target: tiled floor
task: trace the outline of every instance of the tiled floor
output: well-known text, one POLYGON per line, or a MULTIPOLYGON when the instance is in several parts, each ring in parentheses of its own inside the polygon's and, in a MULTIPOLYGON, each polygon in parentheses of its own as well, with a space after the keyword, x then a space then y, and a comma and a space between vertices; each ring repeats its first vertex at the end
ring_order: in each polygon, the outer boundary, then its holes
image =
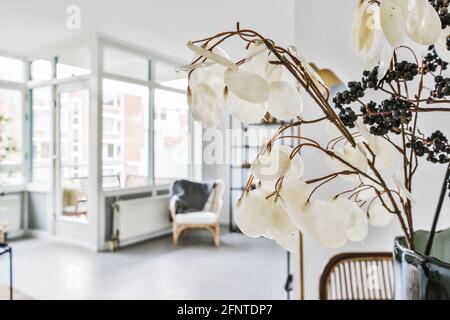
MULTIPOLYGON (((164 237, 122 249, 116 252, 96 253, 75 245, 53 240, 33 239, 17 240, 11 243, 14 251, 14 272, 15 288, 34 299, 285 299, 283 288, 286 275, 286 253, 272 242, 262 239, 250 239, 240 234, 222 234, 222 244, 220 248, 213 247, 210 234, 202 231, 192 232, 186 237, 182 237, 178 248, 172 248, 170 237, 164 237)), ((0 284, 7 284, 6 259, 0 260, 0 284)))

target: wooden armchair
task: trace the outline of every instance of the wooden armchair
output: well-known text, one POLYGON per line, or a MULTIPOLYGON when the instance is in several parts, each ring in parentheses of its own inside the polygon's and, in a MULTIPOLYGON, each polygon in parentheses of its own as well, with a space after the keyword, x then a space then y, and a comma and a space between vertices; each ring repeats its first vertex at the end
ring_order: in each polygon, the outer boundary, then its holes
POLYGON ((394 282, 393 259, 392 253, 386 252, 374 252, 370 253, 345 253, 339 254, 330 259, 325 267, 320 279, 319 298, 322 300, 390 300, 394 299, 394 282))
POLYGON ((170 211, 172 219, 173 235, 173 243, 176 247, 179 237, 183 231, 191 229, 206 229, 212 232, 214 239, 214 244, 217 248, 220 244, 220 233, 219 220, 222 209, 223 203, 224 189, 225 185, 223 179, 217 179, 215 182, 214 187, 210 194, 207 202, 202 211, 177 214, 177 201, 180 199, 176 196, 173 196, 170 200, 170 211))

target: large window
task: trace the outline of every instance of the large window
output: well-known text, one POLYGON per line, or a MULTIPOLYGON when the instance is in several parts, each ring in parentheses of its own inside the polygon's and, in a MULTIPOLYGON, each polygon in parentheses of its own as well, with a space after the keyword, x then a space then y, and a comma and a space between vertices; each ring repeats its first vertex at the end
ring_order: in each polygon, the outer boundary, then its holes
POLYGON ((49 187, 51 179, 50 170, 51 166, 52 120, 52 102, 51 87, 33 88, 32 95, 32 175, 31 179, 33 183, 39 184, 49 187))
MULTIPOLYGON (((144 53, 121 46, 112 44, 105 40, 100 46, 103 55, 98 76, 102 78, 101 93, 102 97, 100 154, 102 164, 101 175, 103 189, 129 188, 148 186, 154 184, 167 184, 176 179, 189 178, 191 139, 189 113, 184 92, 186 85, 186 79, 176 71, 176 65, 157 59, 153 59, 144 53)), ((76 77, 91 73, 92 66, 88 47, 83 47, 39 57, 31 62, 29 71, 32 89, 31 103, 31 181, 36 184, 51 186, 52 181, 52 151, 56 156, 60 155, 60 169, 61 187, 68 189, 80 188, 76 182, 86 180, 89 174, 89 156, 87 152, 89 144, 88 105, 89 94, 87 90, 61 92, 62 85, 58 83, 59 79, 73 78, 74 83, 85 81, 85 77, 76 77), (52 79, 58 84, 42 88, 39 82, 52 79), (53 98, 57 102, 55 111, 53 98), (52 130, 57 134, 52 138, 52 130)))
POLYGON ((191 140, 189 118, 189 113, 184 92, 187 83, 186 79, 176 71, 176 65, 158 60, 154 60, 127 50, 104 46, 103 69, 106 78, 113 78, 103 80, 102 145, 103 173, 103 188, 110 188, 119 187, 124 188, 144 186, 151 184, 168 184, 174 180, 189 177, 189 167, 191 140))
POLYGON ((189 112, 184 94, 163 90, 155 89, 154 112, 154 174, 155 184, 164 184, 169 183, 176 179, 184 178, 188 178, 189 174, 189 152, 190 148, 189 121, 189 112))
POLYGON ((2 56, 0 56, 0 79, 9 83, 8 88, 0 88, 0 117, 3 119, 0 122, 0 186, 21 184, 25 183, 24 174, 23 130, 23 105, 22 92, 20 89, 20 82, 24 82, 24 78, 25 72, 23 60, 2 56))
POLYGON ((24 114, 22 89, 23 89, 21 82, 24 82, 25 68, 22 60, 4 56, 0 56, 0 79, 8 84, 4 87, 0 87, 0 115, 1 119, 0 124, 0 186, 11 185, 24 184, 24 167, 23 132, 24 114))
POLYGON ((103 80, 103 119, 102 148, 103 170, 103 188, 126 187, 135 187, 147 185, 149 180, 149 87, 108 79, 103 80))
POLYGON ((20 184, 24 182, 23 169, 23 113, 21 92, 18 90, 6 89, 0 88, 0 117, 3 119, 0 122, 0 185, 20 184))

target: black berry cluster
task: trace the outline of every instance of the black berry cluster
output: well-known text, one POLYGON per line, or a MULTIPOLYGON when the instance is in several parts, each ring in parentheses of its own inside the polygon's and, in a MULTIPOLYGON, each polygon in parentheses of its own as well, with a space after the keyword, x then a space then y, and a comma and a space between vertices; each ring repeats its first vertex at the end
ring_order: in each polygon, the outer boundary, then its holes
POLYGON ((382 79, 379 79, 378 72, 378 65, 371 70, 367 70, 363 72, 363 76, 361 82, 364 89, 370 88, 371 89, 377 90, 380 82, 387 82, 389 83, 393 81, 409 81, 413 80, 415 76, 419 75, 419 66, 415 63, 411 63, 407 61, 402 61, 394 64, 394 68, 387 71, 387 72, 382 79))
POLYGON ((433 93, 434 96, 440 99, 450 95, 450 78, 445 78, 439 75, 434 78, 435 82, 435 90, 433 93))
POLYGON ((343 92, 338 92, 334 98, 333 97, 333 102, 334 102, 336 106, 340 106, 352 103, 352 102, 357 101, 357 99, 364 97, 364 89, 361 83, 359 82, 354 81, 348 83, 348 90, 344 90, 343 92))
MULTIPOLYGON (((435 50, 434 45, 433 45, 428 48, 428 53, 424 56, 423 60, 424 68, 424 73, 437 71, 440 67, 441 70, 446 70, 448 65, 448 63, 442 60, 437 54, 435 50)), ((449 46, 450 44, 448 40, 447 42, 447 46, 449 46)))
POLYGON ((415 63, 410 63, 406 61, 403 61, 396 63, 394 67, 394 70, 389 70, 383 79, 384 80, 389 83, 395 80, 399 81, 402 80, 409 81, 413 80, 415 76, 419 74, 419 68, 417 64, 415 63))
POLYGON ((357 119, 357 115, 352 109, 351 107, 345 107, 343 106, 348 105, 355 101, 356 101, 360 98, 364 97, 364 91, 365 89, 362 83, 354 81, 348 83, 348 90, 345 90, 342 92, 337 93, 333 100, 336 108, 339 109, 339 116, 345 125, 351 128, 355 127, 354 123, 357 119))
POLYGON ((449 0, 429 0, 429 1, 439 15, 442 25, 442 29, 444 29, 448 26, 450 25, 450 13, 448 12, 449 0))
POLYGON ((399 133, 402 125, 410 122, 412 118, 412 113, 410 110, 413 106, 413 104, 407 101, 402 100, 392 96, 390 99, 386 99, 379 105, 372 101, 365 106, 361 107, 362 117, 364 123, 370 125, 370 132, 375 135, 380 136, 384 135, 390 132, 399 133))
POLYGON ((376 90, 377 89, 378 79, 378 65, 371 70, 367 70, 363 72, 363 77, 361 81, 364 89, 368 88, 376 90))
POLYGON ((355 126, 355 121, 357 120, 357 116, 355 112, 349 107, 343 107, 340 109, 339 116, 344 125, 350 128, 354 128, 355 126))
MULTIPOLYGON (((361 117, 364 123, 369 126, 371 135, 382 136, 390 133, 401 134, 403 126, 407 127, 413 118, 415 104, 403 96, 394 93, 388 98, 379 103, 372 101, 364 105, 359 99, 365 96, 367 89, 389 91, 384 89, 384 84, 396 81, 413 81, 417 75, 434 72, 438 74, 443 70, 447 70, 448 64, 437 55, 434 46, 429 46, 427 55, 423 58, 423 68, 419 68, 418 64, 406 61, 396 62, 381 78, 378 66, 363 72, 363 76, 360 82, 354 81, 348 83, 348 88, 336 94, 333 100, 335 107, 339 110, 338 114, 344 125, 353 129, 358 118, 361 117), (362 106, 358 115, 350 105, 355 102, 361 102, 362 106)), ((412 148, 417 156, 422 157, 433 163, 450 163, 450 147, 448 138, 439 131, 435 131, 429 138, 420 138, 413 136, 407 147, 412 148)), ((432 75, 435 80, 435 88, 431 94, 430 99, 436 98, 441 99, 450 95, 450 79, 433 73, 432 75)), ((450 20, 447 10, 450 0, 433 0, 431 4, 438 6, 441 19, 446 26, 450 26, 450 20)), ((447 41, 447 49, 450 50, 450 37, 447 41)))
POLYGON ((407 148, 412 148, 419 157, 427 156, 427 160, 433 163, 448 163, 450 160, 449 156, 450 154, 450 148, 447 137, 440 131, 435 131, 431 136, 424 140, 418 140, 407 143, 407 148))

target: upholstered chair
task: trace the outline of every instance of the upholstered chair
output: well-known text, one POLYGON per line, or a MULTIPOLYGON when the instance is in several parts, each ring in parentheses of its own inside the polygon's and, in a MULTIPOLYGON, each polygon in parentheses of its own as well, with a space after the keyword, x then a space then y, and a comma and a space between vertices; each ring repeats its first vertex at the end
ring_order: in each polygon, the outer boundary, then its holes
POLYGON ((203 210, 184 213, 177 213, 177 204, 180 198, 176 195, 172 196, 170 200, 170 211, 172 219, 173 233, 173 243, 176 247, 180 235, 185 231, 191 229, 206 229, 212 232, 215 246, 218 247, 220 244, 220 235, 219 220, 223 205, 224 190, 225 184, 221 178, 214 181, 213 187, 204 206, 203 210))

